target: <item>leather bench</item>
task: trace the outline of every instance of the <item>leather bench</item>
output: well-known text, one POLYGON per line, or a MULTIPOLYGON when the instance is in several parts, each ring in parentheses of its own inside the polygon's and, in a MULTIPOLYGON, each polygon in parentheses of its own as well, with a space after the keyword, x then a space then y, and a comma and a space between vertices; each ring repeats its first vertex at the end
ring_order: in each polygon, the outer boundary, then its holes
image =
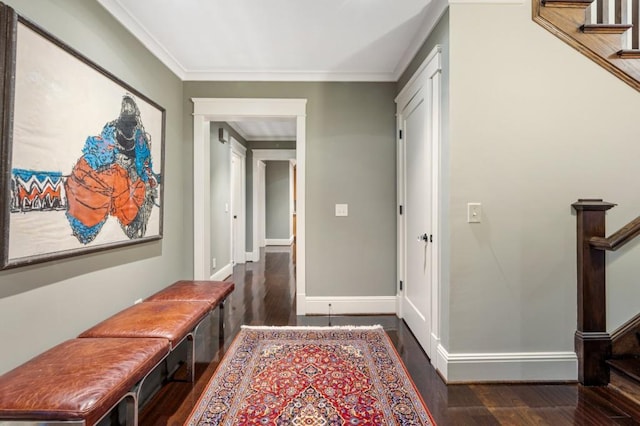
POLYGON ((139 391, 145 378, 169 354, 170 346, 168 340, 161 338, 124 339, 120 338, 80 338, 65 341, 10 371, 0 377, 0 423, 27 422, 33 424, 56 424, 95 425, 122 401, 127 401, 126 425, 137 425, 139 391))
POLYGON ((169 341, 171 352, 186 338, 191 342, 188 348, 187 365, 189 381, 193 382, 195 378, 195 362, 194 358, 195 348, 195 341, 194 336, 199 325, 210 311, 208 303, 199 301, 149 301, 136 304, 123 310, 80 334, 78 338, 163 338, 169 341))
POLYGON ((219 317, 219 341, 224 342, 224 304, 227 297, 233 292, 235 285, 233 282, 220 281, 194 280, 182 280, 176 282, 169 286, 148 297, 145 301, 202 301, 210 304, 210 310, 212 311, 218 306, 220 310, 219 317))

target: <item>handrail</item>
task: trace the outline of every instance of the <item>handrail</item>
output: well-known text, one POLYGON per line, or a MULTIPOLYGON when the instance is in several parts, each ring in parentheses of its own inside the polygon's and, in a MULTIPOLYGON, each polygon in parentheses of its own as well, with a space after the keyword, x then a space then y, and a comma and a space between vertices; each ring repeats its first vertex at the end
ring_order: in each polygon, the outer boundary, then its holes
POLYGON ((590 246, 598 250, 603 250, 614 251, 621 247, 639 235, 640 235, 640 215, 638 217, 608 237, 590 237, 589 242, 590 246))
POLYGON ((606 327, 606 267, 605 250, 616 250, 640 234, 640 216, 635 219, 610 236, 605 238, 605 212, 616 205, 599 199, 581 199, 572 205, 576 212, 577 227, 577 328, 575 335, 575 346, 578 359, 578 380, 584 385, 605 386, 609 381, 609 371, 606 364, 612 353, 612 341, 606 327))

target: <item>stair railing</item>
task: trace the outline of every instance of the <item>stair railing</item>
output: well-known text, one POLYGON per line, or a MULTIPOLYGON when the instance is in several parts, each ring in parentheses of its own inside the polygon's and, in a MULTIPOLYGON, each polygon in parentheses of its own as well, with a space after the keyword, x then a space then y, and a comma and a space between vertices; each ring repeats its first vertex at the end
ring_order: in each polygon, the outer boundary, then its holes
POLYGON ((565 42, 640 92, 640 33, 640 0, 532 0, 533 20, 565 42))
POLYGON ((640 49, 640 0, 594 0, 586 10, 585 25, 582 26, 582 31, 586 33, 600 33, 621 34, 622 49, 617 55, 624 56, 637 53, 631 51, 640 49))
POLYGON ((606 279, 605 250, 616 250, 640 234, 640 216, 610 236, 605 237, 605 213, 616 205, 598 199, 580 199, 571 206, 577 211, 577 297, 578 301, 577 330, 575 334, 575 347, 578 360, 578 370, 579 382, 584 385, 601 386, 609 383, 609 371, 605 362, 611 355, 611 338, 606 329, 606 279))

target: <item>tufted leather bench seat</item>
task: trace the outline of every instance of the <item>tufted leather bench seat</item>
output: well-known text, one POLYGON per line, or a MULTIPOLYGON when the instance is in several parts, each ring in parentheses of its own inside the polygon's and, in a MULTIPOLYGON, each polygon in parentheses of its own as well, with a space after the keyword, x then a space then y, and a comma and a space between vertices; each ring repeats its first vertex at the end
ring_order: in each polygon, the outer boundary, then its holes
POLYGON ((235 286, 233 282, 219 281, 203 281, 183 280, 178 281, 162 290, 148 297, 145 301, 156 301, 160 300, 181 301, 204 301, 210 303, 211 309, 215 309, 217 305, 223 304, 228 295, 234 290, 235 286))
POLYGON ((138 420, 138 404, 139 390, 145 378, 169 353, 170 345, 166 339, 156 338, 130 339, 115 338, 101 339, 86 338, 68 340, 39 355, 0 377, 0 424, 6 421, 27 422, 34 424, 53 424, 60 421, 66 424, 95 425, 123 400, 127 400, 127 425, 136 425, 138 420))
POLYGON ((194 336, 198 326, 210 311, 208 303, 199 301, 149 301, 136 304, 118 313, 80 334, 79 338, 164 338, 170 342, 170 350, 174 350, 185 338, 189 340, 187 365, 189 381, 194 382, 194 365, 195 341, 194 336))
POLYGON ((162 300, 167 301, 203 301, 209 303, 212 311, 218 306, 220 310, 219 319, 219 341, 224 342, 224 304, 226 299, 233 291, 235 287, 233 282, 220 281, 192 280, 181 280, 148 297, 145 301, 158 301, 162 300))

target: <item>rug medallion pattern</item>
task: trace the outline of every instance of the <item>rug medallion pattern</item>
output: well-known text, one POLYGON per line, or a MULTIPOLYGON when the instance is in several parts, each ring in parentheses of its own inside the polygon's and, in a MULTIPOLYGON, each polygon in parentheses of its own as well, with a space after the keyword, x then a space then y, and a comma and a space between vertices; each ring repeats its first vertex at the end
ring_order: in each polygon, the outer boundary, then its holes
POLYGON ((430 425, 434 424, 382 326, 346 328, 339 327, 309 328, 283 327, 244 327, 229 349, 196 406, 187 424, 192 425, 285 425, 308 426, 369 425, 430 425))

